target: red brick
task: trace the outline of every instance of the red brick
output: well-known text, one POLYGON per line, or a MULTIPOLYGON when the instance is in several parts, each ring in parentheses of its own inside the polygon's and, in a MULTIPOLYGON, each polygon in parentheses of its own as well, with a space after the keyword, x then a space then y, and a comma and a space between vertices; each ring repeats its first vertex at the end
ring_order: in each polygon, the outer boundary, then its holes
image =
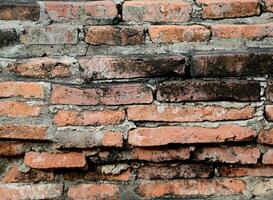
POLYGON ((249 119, 255 116, 254 115, 255 109, 248 106, 241 108, 226 108, 219 106, 203 106, 199 105, 195 106, 188 106, 168 104, 163 104, 159 105, 135 105, 128 107, 127 114, 129 120, 136 121, 160 121, 181 122, 185 122, 208 121, 215 121, 230 120, 249 119))
POLYGON ((60 184, 28 184, 30 185, 22 184, 0 184, 0 191, 1 197, 0 195, 0 200, 17 199, 23 200, 34 199, 48 199, 61 198, 61 197, 63 190, 63 186, 60 184))
POLYGON ((102 184, 104 183, 98 184, 100 183, 96 184, 95 183, 93 184, 83 184, 75 185, 70 187, 68 193, 68 197, 74 200, 79 199, 107 199, 116 200, 120 199, 119 196, 119 189, 117 185, 109 184, 102 184))
POLYGON ((0 92, 0 97, 15 97, 34 98, 44 98, 45 94, 44 93, 43 85, 39 83, 29 82, 0 82, 0 88, 1 94, 0 92))
POLYGON ((54 179, 54 173, 52 172, 46 172, 39 170, 32 169, 26 173, 20 171, 18 167, 18 166, 15 165, 11 167, 5 175, 2 181, 5 183, 34 183, 42 181, 53 181, 54 179))
POLYGON ((28 20, 35 21, 39 19, 40 11, 39 5, 37 4, 25 4, 15 3, 17 4, 11 3, 9 4, 7 0, 7 3, 1 3, 0 8, 0 20, 28 20))
POLYGON ((118 45, 122 46, 127 45, 140 45, 144 43, 144 29, 140 27, 123 27, 103 26, 91 26, 93 27, 89 27, 86 29, 85 42, 92 45, 105 45, 103 44, 116 46, 118 45))
POLYGON ((118 124, 123 122, 125 118, 125 114, 124 110, 114 110, 106 109, 104 110, 96 110, 92 111, 84 110, 86 111, 65 110, 59 110, 54 117, 54 121, 57 126, 63 126, 76 125, 74 126, 81 125, 105 125, 118 124))
POLYGON ((124 21, 147 22, 162 23, 173 22, 181 22, 190 21, 191 17, 192 8, 192 4, 185 1, 169 1, 171 0, 164 1, 160 0, 162 1, 126 1, 123 5, 123 19, 124 21))
POLYGON ((259 133, 258 137, 257 142, 263 144, 268 144, 272 145, 273 143, 273 130, 272 128, 270 129, 262 129, 259 133))
POLYGON ((209 38, 210 34, 210 30, 207 28, 203 26, 197 25, 186 26, 186 25, 159 25, 157 26, 150 26, 148 29, 149 35, 153 43, 171 43, 192 42, 201 42, 205 41, 209 38))
POLYGON ((4 125, 0 125, 0 138, 11 139, 18 139, 37 140, 44 140, 46 139, 46 135, 47 127, 45 126, 27 125, 20 125, 6 124, 4 125))
POLYGON ((172 126, 167 126, 155 128, 138 128, 129 132, 128 143, 135 146, 154 146, 172 144, 181 144, 204 143, 219 143, 231 141, 248 141, 255 136, 255 131, 249 128, 235 125, 221 125, 216 128, 194 127, 172 126))
POLYGON ((0 141, 0 147, 1 145, 0 152, 0 156, 16 156, 24 154, 27 149, 28 151, 28 146, 27 148, 26 143, 14 141, 0 141))
POLYGON ((243 17, 259 15, 260 13, 259 5, 259 1, 257 0, 196 0, 197 4, 201 4, 202 8, 203 8, 202 13, 202 18, 205 19, 211 19, 230 18, 243 17))
POLYGON ((65 59, 59 59, 53 58, 43 57, 41 58, 35 58, 19 60, 15 63, 9 65, 8 68, 10 72, 20 76, 38 78, 47 78, 64 77, 68 77, 70 76, 70 72, 69 67, 71 66, 71 62, 69 60, 65 59))
POLYGON ((72 152, 66 153, 50 153, 44 152, 40 153, 36 152, 30 152, 25 154, 24 163, 28 166, 32 168, 39 169, 61 168, 82 168, 86 166, 86 160, 83 154, 81 153, 72 152))
POLYGON ((69 87, 70 86, 53 85, 52 91, 51 102, 54 104, 62 104, 85 105, 96 105, 100 104, 111 105, 141 103, 151 103, 153 99, 151 89, 141 84, 115 84, 117 85, 98 86, 94 86, 91 88, 69 87))
POLYGON ((229 38, 238 39, 257 39, 267 37, 273 37, 273 23, 268 23, 264 24, 222 24, 212 25, 211 28, 212 32, 212 36, 218 38, 231 39, 229 38))
POLYGON ((119 132, 107 132, 105 133, 104 133, 102 142, 102 146, 107 146, 122 147, 123 145, 123 133, 119 132))
POLYGON ((79 59, 80 66, 84 71, 84 78, 88 80, 106 79, 127 78, 133 78, 154 77, 163 76, 171 74, 174 74, 181 77, 185 76, 187 57, 180 55, 169 56, 155 55, 142 56, 144 55, 122 56, 110 56, 100 56, 84 57, 79 59))
POLYGON ((13 117, 32 117, 39 116, 41 111, 41 106, 34 105, 30 105, 24 102, 6 101, 4 102, 0 102, 0 116, 13 117))
POLYGON ((265 164, 273 164, 273 149, 269 149, 266 153, 263 154, 262 163, 265 164))
POLYGON ((231 147, 229 146, 225 147, 207 147, 199 148, 194 154, 195 160, 202 161, 218 162, 229 163, 251 164, 256 164, 260 156, 260 152, 258 148, 234 146, 231 147))
POLYGON ((273 12, 273 0, 265 0, 266 10, 266 11, 271 12, 273 12))
POLYGON ((256 101, 260 100, 260 86, 258 82, 252 81, 237 81, 239 80, 222 81, 218 80, 218 81, 213 80, 211 81, 203 81, 195 80, 193 81, 179 81, 167 82, 160 84, 157 88, 157 92, 156 96, 158 101, 167 102, 195 101, 214 101, 218 100, 225 101, 242 101, 240 102, 249 101, 256 101))
POLYGON ((190 70, 191 77, 219 77, 250 76, 248 75, 254 76, 272 73, 273 55, 273 51, 251 51, 247 51, 239 52, 229 52, 221 53, 223 52, 207 53, 197 54, 193 56, 193 63, 190 70))
POLYGON ((103 1, 81 2, 64 2, 59 1, 55 2, 46 2, 45 5, 45 10, 50 17, 53 21, 61 21, 80 20, 84 19, 96 23, 100 23, 103 21, 110 23, 111 23, 114 18, 118 15, 118 12, 115 3, 111 1, 103 1))
POLYGON ((240 180, 232 179, 198 179, 194 180, 185 180, 161 181, 157 181, 141 182, 138 187, 138 192, 140 196, 146 198, 161 197, 169 195, 176 196, 203 196, 201 197, 212 195, 223 196, 228 195, 239 194, 243 193, 246 189, 246 185, 244 181, 240 180))
POLYGON ((30 27, 26 28, 24 32, 20 37, 20 42, 27 45, 36 44, 48 44, 46 45, 53 44, 77 44, 78 42, 78 32, 77 27, 73 26, 54 24, 55 25, 51 25, 43 27, 42 26, 38 27, 30 27))
POLYGON ((196 164, 180 164, 173 163, 175 164, 156 164, 144 166, 140 167, 137 172, 137 178, 140 179, 146 179, 150 180, 161 179, 170 179, 191 178, 207 178, 214 173, 214 168, 211 166, 196 164))
POLYGON ((231 167, 221 166, 219 172, 221 176, 230 177, 241 177, 245 176, 256 177, 272 177, 273 175, 273 170, 272 166, 262 166, 244 167, 231 167))
POLYGON ((270 121, 273 121, 273 105, 266 105, 265 108, 265 114, 266 118, 270 121))

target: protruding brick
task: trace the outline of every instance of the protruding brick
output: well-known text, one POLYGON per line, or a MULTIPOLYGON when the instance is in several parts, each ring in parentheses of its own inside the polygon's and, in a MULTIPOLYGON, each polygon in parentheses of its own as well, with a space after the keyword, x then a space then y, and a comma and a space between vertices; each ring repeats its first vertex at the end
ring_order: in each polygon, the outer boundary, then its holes
POLYGON ((195 160, 201 161, 201 160, 213 162, 235 163, 246 164, 256 164, 260 156, 260 152, 258 148, 251 147, 247 147, 233 146, 232 147, 228 146, 226 147, 207 147, 199 148, 194 154, 195 160))
POLYGON ((140 45, 144 43, 144 29, 140 27, 126 27, 100 26, 91 26, 93 27, 88 27, 86 30, 85 42, 89 44, 96 45, 105 45, 103 44, 109 45, 113 45, 117 46, 118 45, 122 46, 127 45, 140 45))
POLYGON ((266 153, 265 152, 262 159, 262 163, 265 164, 273 164, 273 149, 269 149, 266 153))
POLYGON ((25 173, 20 171, 18 166, 15 165, 11 167, 5 175, 3 179, 3 182, 6 183, 33 183, 43 181, 50 181, 54 180, 54 173, 52 172, 46 172, 39 170, 32 169, 29 171, 25 173))
POLYGON ((147 87, 142 84, 116 84, 114 85, 98 86, 94 86, 91 88, 69 87, 70 86, 53 85, 52 91, 51 102, 54 104, 63 104, 84 105, 95 105, 102 104, 109 105, 128 104, 151 103, 153 99, 151 89, 147 87))
POLYGON ((40 115, 41 110, 41 106, 33 105, 28 104, 24 102, 6 101, 4 102, 0 102, 0 116, 13 117, 35 117, 40 115))
POLYGON ((109 184, 105 184, 100 183, 96 184, 83 184, 75 185, 70 187, 68 193, 68 197, 74 200, 81 199, 107 199, 116 200, 120 199, 119 196, 119 189, 117 185, 109 184))
POLYGON ((266 10, 266 11, 271 12, 273 12, 273 0, 265 0, 266 10))
POLYGON ((273 37, 273 23, 267 23, 265 24, 219 24, 213 25, 211 26, 212 36, 217 38, 232 39, 257 39, 267 37, 273 37))
POLYGON ((272 166, 261 166, 243 167, 231 167, 221 166, 219 172, 221 176, 228 177, 242 177, 246 176, 253 177, 272 177, 273 175, 273 170, 272 166))
POLYGON ((177 164, 173 163, 175 164, 162 165, 164 164, 156 164, 144 166, 139 169, 138 168, 137 175, 138 179, 147 179, 151 180, 160 179, 170 179, 191 178, 207 178, 214 173, 214 167, 206 165, 194 164, 177 164))
POLYGON ((46 138, 46 134, 47 128, 46 126, 26 125, 21 125, 7 124, 5 125, 0 125, 0 138, 11 139, 18 139, 37 140, 45 140, 46 138))
POLYGON ((273 130, 272 128, 270 129, 262 129, 259 133, 258 137, 257 142, 263 144, 267 144, 272 145, 273 143, 273 130))
POLYGON ((0 156, 16 156, 24 154, 29 148, 28 147, 25 142, 9 141, 0 141, 0 156))
POLYGON ((110 1, 103 1, 81 2, 70 2, 58 1, 54 2, 50 1, 45 3, 45 10, 46 12, 49 16, 51 20, 60 22, 63 21, 81 21, 86 24, 101 24, 110 23, 110 24, 114 23, 114 19, 118 16, 118 12, 117 8, 114 2, 110 1))
POLYGON ((255 131, 249 128, 235 125, 221 125, 216 128, 194 127, 172 126, 167 126, 155 128, 138 128, 129 132, 128 143, 135 146, 155 146, 171 144, 181 144, 204 143, 221 143, 231 141, 248 141, 252 139, 255 135, 255 131))
POLYGON ((39 5, 35 3, 36 4, 32 4, 12 3, 8 3, 8 0, 7 3, 1 3, 0 8, 0 20, 28 20, 35 21, 39 19, 40 11, 39 5))
POLYGON ((29 82, 0 82, 0 88, 1 94, 0 92, 0 97, 15 97, 34 98, 44 98, 44 90, 43 85, 39 83, 29 82))
POLYGON ((123 122, 125 118, 125 114, 124 110, 114 110, 106 109, 104 110, 98 110, 90 111, 86 110, 84 111, 64 110, 59 110, 54 117, 54 121, 57 126, 63 126, 76 125, 74 126, 81 125, 79 126, 88 125, 105 125, 118 124, 123 122))
POLYGON ((158 101, 167 102, 195 101, 214 101, 218 100, 225 101, 239 101, 243 102, 248 101, 256 101, 260 100, 260 86, 258 82, 252 81, 239 81, 235 80, 229 81, 201 81, 198 80, 194 81, 190 81, 168 82, 160 84, 157 88, 157 92, 156 96, 158 101))
POLYGON ((162 197, 171 195, 174 196, 192 196, 196 195, 204 197, 205 196, 212 195, 223 196, 228 195, 239 194, 243 193, 246 189, 246 184, 243 180, 229 179, 199 179, 193 180, 184 180, 162 181, 157 181, 141 182, 138 188, 138 192, 140 196, 148 199, 155 197, 162 197))
POLYGON ((61 184, 55 184, 51 183, 49 184, 43 183, 45 184, 28 184, 30 185, 22 184, 0 184, 0 191, 1 197, 0 195, 0 200, 17 199, 23 200, 34 199, 48 199, 61 198, 61 197, 63 190, 63 185, 61 184))
POLYGON ((156 1, 126 1, 123 5, 123 20, 127 21, 127 22, 131 21, 140 22, 166 23, 171 22, 181 22, 190 21, 191 17, 192 8, 192 4, 182 0, 174 1, 167 0, 167 1, 158 0, 156 1))
POLYGON ((241 108, 227 108, 219 106, 203 106, 199 105, 195 106, 187 106, 171 104, 162 104, 160 105, 135 105, 128 107, 127 114, 129 120, 136 121, 158 121, 181 122, 185 122, 208 121, 213 121, 230 120, 249 119, 254 117, 254 113, 255 109, 248 106, 241 108))
POLYGON ((12 73, 21 76, 25 77, 42 78, 52 78, 59 77, 61 78, 70 76, 70 72, 69 67, 71 66, 71 62, 67 59, 59 59, 53 58, 43 57, 41 58, 35 58, 19 60, 16 62, 8 66, 8 70, 12 73))
POLYGON ((245 17, 259 15, 260 13, 259 5, 259 1, 257 0, 197 0, 196 2, 202 6, 202 18, 205 19, 215 19, 228 18, 245 17))
POLYGON ((150 26, 148 29, 149 35, 153 43, 171 43, 192 42, 203 42, 207 40, 209 38, 210 34, 210 30, 207 28, 203 26, 197 25, 192 25, 188 26, 184 25, 177 26, 179 25, 162 25, 158 26, 150 26))
POLYGON ((269 51, 263 52, 256 51, 254 52, 240 52, 216 53, 202 54, 198 54, 193 56, 193 64, 191 67, 190 73, 192 77, 226 77, 256 75, 254 76, 265 74, 271 74, 273 71, 272 67, 273 63, 273 52, 269 51))
POLYGON ((32 168, 39 169, 61 168, 81 168, 85 167, 86 163, 85 156, 81 153, 72 152, 66 153, 49 153, 45 152, 41 153, 35 152, 30 152, 25 154, 24 163, 28 166, 32 168))
POLYGON ((54 25, 47 26, 43 27, 44 26, 36 27, 29 27, 25 29, 24 33, 20 37, 20 42, 27 45, 36 44, 77 44, 78 42, 78 32, 77 27, 73 26, 63 25, 58 24, 58 25, 54 24, 54 25))
POLYGON ((163 76, 167 75, 172 74, 183 77, 185 74, 186 68, 186 64, 187 58, 181 55, 167 56, 150 55, 146 56, 139 56, 136 55, 132 56, 94 56, 90 58, 86 57, 79 59, 79 62, 84 71, 84 78, 88 80, 104 79, 127 78, 139 78, 152 77, 163 76))

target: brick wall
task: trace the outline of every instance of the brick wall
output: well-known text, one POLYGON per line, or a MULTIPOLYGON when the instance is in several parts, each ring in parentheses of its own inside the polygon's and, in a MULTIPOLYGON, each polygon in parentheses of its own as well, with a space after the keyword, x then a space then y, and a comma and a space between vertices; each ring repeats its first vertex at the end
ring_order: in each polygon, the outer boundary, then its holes
POLYGON ((131 200, 158 199, 203 199, 216 200, 273 199, 273 4, 272 0, 156 0, 55 1, 0 0, 0 200, 35 199, 88 199, 131 200))

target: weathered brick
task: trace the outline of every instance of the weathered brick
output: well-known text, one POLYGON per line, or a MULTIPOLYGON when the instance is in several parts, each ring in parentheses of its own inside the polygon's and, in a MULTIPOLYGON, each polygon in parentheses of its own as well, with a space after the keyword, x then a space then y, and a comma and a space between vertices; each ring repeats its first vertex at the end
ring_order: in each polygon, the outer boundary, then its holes
POLYGON ((105 125, 118 124, 123 122, 125 118, 125 114, 124 110, 114 110, 106 109, 104 110, 96 110, 92 111, 84 110, 86 111, 65 110, 59 110, 54 117, 54 121, 57 126, 80 125, 105 125))
POLYGON ((203 143, 219 143, 231 141, 248 141, 255 136, 255 131, 249 128, 235 125, 221 125, 217 128, 195 127, 171 126, 167 126, 155 128, 138 128, 134 130, 129 131, 128 143, 135 146, 154 146, 172 144, 180 144, 203 143))
POLYGON ((111 131, 104 133, 103 139, 102 142, 102 146, 122 147, 123 145, 123 133, 119 132, 112 132, 114 131, 110 132, 111 131))
POLYGON ((169 1, 171 0, 164 1, 160 0, 162 1, 126 1, 123 5, 123 19, 124 21, 147 22, 159 23, 176 22, 181 22, 190 21, 191 17, 192 8, 192 4, 185 1, 180 0, 178 1, 169 1))
POLYGON ((34 58, 19 60, 16 62, 8 66, 8 70, 12 73, 20 76, 38 78, 46 78, 65 77, 69 77, 71 74, 69 68, 70 67, 72 63, 67 59, 59 59, 53 58, 43 57, 41 58, 34 58))
POLYGON ((61 198, 61 197, 63 190, 63 185, 61 184, 52 184, 54 183, 47 184, 43 183, 45 184, 22 184, 0 184, 0 191, 1 197, 0 195, 0 200, 17 199, 23 200, 34 199, 48 199, 61 198))
POLYGON ((252 194, 256 196, 268 195, 269 199, 270 199, 272 195, 273 185, 273 179, 271 178, 269 179, 262 179, 259 181, 253 182, 251 183, 250 181, 249 185, 251 185, 253 187, 252 194))
POLYGON ((231 39, 229 38, 238 39, 256 39, 268 37, 273 37, 273 23, 266 23, 264 24, 219 24, 213 25, 211 26, 212 36, 218 38, 231 39))
POLYGON ((110 1, 103 1, 81 2, 66 2, 58 1, 54 2, 50 1, 49 2, 45 2, 45 10, 51 19, 51 20, 56 21, 72 21, 79 20, 89 24, 89 23, 94 24, 101 23, 105 24, 106 23, 113 23, 115 18, 118 14, 118 11, 114 2, 110 1))
POLYGON ((1 145, 0 152, 0 156, 16 156, 24 154, 29 148, 27 147, 26 143, 14 141, 0 141, 0 147, 1 145))
POLYGON ((114 46, 118 45, 122 46, 127 45, 140 45, 144 43, 144 29, 140 27, 129 27, 115 26, 117 27, 109 26, 93 26, 86 29, 85 40, 86 43, 94 45, 114 45, 114 46))
POLYGON ((188 26, 184 25, 160 25, 156 26, 150 26, 148 29, 149 35, 153 43, 171 43, 192 42, 201 42, 205 41, 209 38, 210 34, 210 30, 207 28, 203 26, 197 25, 192 25, 188 26))
POLYGON ((181 122, 185 122, 208 121, 213 121, 230 120, 249 119, 255 116, 254 115, 255 109, 248 106, 241 108, 227 108, 219 106, 204 106, 200 105, 194 106, 187 106, 172 104, 164 104, 158 105, 153 104, 149 105, 135 105, 129 106, 127 111, 128 119, 134 121, 160 121, 181 122))
POLYGON ((83 184, 75 185, 70 187, 68 193, 68 197, 74 200, 79 199, 107 199, 116 200, 120 199, 119 196, 119 189, 117 185, 111 184, 105 184, 101 183, 95 184, 83 184))
POLYGON ((27 45, 36 44, 77 44, 78 40, 78 32, 77 27, 73 26, 54 24, 54 25, 35 27, 29 27, 25 29, 23 34, 20 37, 20 42, 27 45))
POLYGON ((197 0, 196 2, 202 6, 202 18, 205 19, 211 19, 230 18, 243 17, 259 15, 260 13, 259 5, 259 1, 257 0, 197 0))
POLYGON ((273 105, 266 105, 265 108, 265 115, 267 119, 267 120, 272 121, 273 121, 273 105))
POLYGON ((266 96, 268 101, 273 102, 273 81, 271 80, 267 82, 269 83, 266 85, 268 85, 266 91, 266 96))
POLYGON ((203 196, 213 195, 222 196, 227 195, 240 194, 244 192, 246 188, 246 184, 243 180, 229 179, 195 179, 197 180, 191 179, 193 180, 184 180, 162 181, 151 181, 141 182, 138 187, 138 192, 140 196, 145 198, 162 197, 169 195, 176 196, 189 196, 193 197, 196 196, 200 196, 205 197, 203 196))
POLYGON ((41 83, 27 82, 0 82, 0 88, 1 94, 0 92, 0 97, 15 97, 34 98, 44 98, 45 94, 44 93, 44 89, 42 84, 41 83))
POLYGON ((157 92, 156 96, 158 101, 167 102, 195 101, 214 101, 218 100, 227 101, 258 101, 260 98, 260 86, 258 82, 252 81, 240 81, 236 80, 226 81, 203 81, 195 80, 193 81, 167 82, 160 84, 157 88, 157 92))
POLYGON ((5 175, 2 181, 5 183, 34 183, 42 181, 53 181, 54 179, 54 173, 52 172, 45 172, 40 170, 32 169, 29 171, 25 173, 20 171, 18 166, 16 165, 15 165, 11 167, 5 175))
POLYGON ((2 101, 4 102, 0 102, 0 116, 13 117, 35 117, 40 115, 41 110, 41 106, 33 105, 28 104, 24 102, 6 101, 2 101))
POLYGON ((195 160, 202 161, 217 162, 230 163, 251 164, 256 164, 260 156, 260 152, 258 148, 253 147, 227 146, 225 147, 208 147, 198 148, 195 152, 194 154, 195 160))
POLYGON ((25 154, 24 163, 28 166, 35 169, 40 169, 61 168, 82 168, 86 166, 86 161, 85 156, 81 153, 74 152, 64 153, 50 153, 44 152, 40 153, 36 152, 29 152, 25 154))
POLYGON ((254 76, 265 74, 272 74, 273 56, 273 52, 269 51, 263 52, 254 51, 256 52, 235 52, 221 53, 199 54, 193 56, 193 64, 191 67, 190 73, 192 77, 220 77, 237 76, 241 76, 256 75, 254 76))
POLYGON ((169 76, 169 74, 174 74, 181 77, 185 76, 187 58, 181 55, 168 56, 156 55, 139 56, 135 55, 133 56, 102 56, 84 57, 79 59, 80 66, 84 71, 84 78, 88 80, 106 79, 123 78, 139 78, 150 77, 165 76, 169 76))
POLYGON ((4 125, 0 125, 0 138, 11 139, 18 139, 37 140, 44 140, 46 139, 46 135, 47 127, 45 126, 27 125, 18 125, 10 124, 6 124, 4 125))
POLYGON ((28 20, 35 21, 39 19, 40 11, 39 5, 37 3, 33 4, 23 4, 19 3, 13 4, 15 3, 10 3, 6 2, 6 3, 0 5, 0 20, 28 20))
POLYGON ((207 178, 214 173, 214 169, 212 166, 196 164, 177 164, 173 163, 175 164, 156 164, 144 166, 138 169, 137 174, 137 178, 140 179, 146 179, 150 180, 161 179, 170 179, 191 178, 207 178))
POLYGON ((267 152, 266 151, 263 155, 262 162, 264 164, 273 164, 273 149, 268 149, 267 152))
POLYGON ((111 105, 126 104, 151 103, 153 99, 151 89, 147 87, 142 84, 118 84, 114 85, 98 86, 94 85, 92 88, 68 87, 70 86, 53 85, 51 99, 52 104, 63 104, 84 105, 96 105, 100 104, 111 105))
POLYGON ((273 143, 273 130, 272 128, 270 129, 262 129, 259 133, 257 141, 259 143, 265 144, 269 144, 272 145, 273 143))
MULTIPOLYGON (((19 38, 15 30, 13 29, 1 29, 0 32, 0 48, 6 46, 13 45, 19 43, 19 38)), ((1 4, 0 6, 0 11, 1 9, 1 4)), ((1 12, 0 14, 1 16, 1 12)))
POLYGON ((221 166, 219 170, 220 175, 226 177, 242 177, 246 176, 255 177, 272 177, 273 175, 273 170, 272 166, 262 166, 257 165, 259 166, 245 167, 239 167, 241 166, 235 167, 231 167, 221 166))
POLYGON ((273 12, 273 0, 265 0, 266 10, 266 11, 271 12, 273 12))

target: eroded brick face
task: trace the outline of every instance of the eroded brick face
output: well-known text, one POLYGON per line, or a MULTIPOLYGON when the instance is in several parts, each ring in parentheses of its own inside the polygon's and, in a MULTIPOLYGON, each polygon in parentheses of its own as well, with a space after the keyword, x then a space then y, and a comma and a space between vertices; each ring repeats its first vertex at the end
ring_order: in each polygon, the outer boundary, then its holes
POLYGON ((273 193, 273 15, 273 0, 82 0, 0 0, 0 200, 58 199, 81 200, 121 200, 206 199, 214 200, 239 199, 272 199, 273 193))

